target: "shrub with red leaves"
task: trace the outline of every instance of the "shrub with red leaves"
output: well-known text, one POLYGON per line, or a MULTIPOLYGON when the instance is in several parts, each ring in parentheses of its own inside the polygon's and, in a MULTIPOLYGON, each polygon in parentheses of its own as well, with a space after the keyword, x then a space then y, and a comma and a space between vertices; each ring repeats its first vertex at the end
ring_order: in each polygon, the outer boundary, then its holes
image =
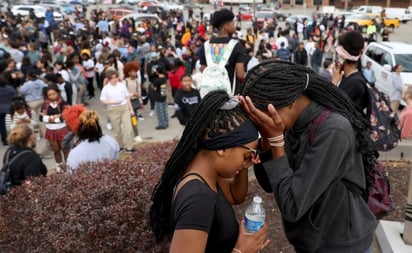
POLYGON ((13 189, 10 196, 0 200, 0 252, 166 252, 167 244, 157 244, 150 229, 148 214, 151 202, 151 194, 177 141, 147 145, 138 149, 128 159, 116 161, 108 161, 84 164, 72 174, 58 174, 48 177, 34 178, 20 187, 13 189))

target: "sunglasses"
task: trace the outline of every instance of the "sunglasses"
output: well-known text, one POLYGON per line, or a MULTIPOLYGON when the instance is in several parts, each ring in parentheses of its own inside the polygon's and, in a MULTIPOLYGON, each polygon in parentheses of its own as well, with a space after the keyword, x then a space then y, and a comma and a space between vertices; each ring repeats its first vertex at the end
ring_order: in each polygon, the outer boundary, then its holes
POLYGON ((252 155, 251 159, 254 164, 260 163, 260 159, 259 157, 260 151, 256 149, 251 148, 243 145, 242 145, 239 147, 249 150, 252 154, 252 155))

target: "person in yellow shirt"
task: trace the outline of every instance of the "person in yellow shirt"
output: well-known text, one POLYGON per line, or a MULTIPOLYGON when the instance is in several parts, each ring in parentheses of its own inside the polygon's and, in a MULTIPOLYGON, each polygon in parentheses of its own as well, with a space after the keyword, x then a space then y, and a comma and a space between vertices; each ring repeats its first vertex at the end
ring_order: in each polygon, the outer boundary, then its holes
POLYGON ((190 29, 188 27, 187 29, 186 27, 185 32, 182 37, 181 41, 184 46, 187 46, 189 41, 190 41, 191 37, 190 29))

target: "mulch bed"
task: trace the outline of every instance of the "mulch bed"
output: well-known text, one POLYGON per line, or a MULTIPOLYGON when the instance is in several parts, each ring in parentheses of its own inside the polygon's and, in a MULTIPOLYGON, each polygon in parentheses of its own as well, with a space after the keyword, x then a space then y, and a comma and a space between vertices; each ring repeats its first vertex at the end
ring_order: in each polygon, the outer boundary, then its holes
MULTIPOLYGON (((269 225, 269 229, 268 234, 271 241, 268 247, 259 252, 262 253, 294 253, 293 247, 292 247, 287 240, 283 231, 282 223, 280 217, 280 212, 275 202, 273 195, 264 192, 254 178, 249 185, 249 191, 247 199, 244 203, 235 207, 236 214, 240 217, 244 215, 244 211, 251 201, 254 195, 258 195, 262 197, 266 208, 266 219, 269 225)), ((383 162, 389 174, 391 186, 391 194, 396 207, 395 211, 382 219, 386 220, 399 221, 404 221, 406 203, 407 201, 409 179, 411 171, 411 163, 402 161, 387 161, 383 162)), ((376 246, 373 252, 377 251, 376 246)))

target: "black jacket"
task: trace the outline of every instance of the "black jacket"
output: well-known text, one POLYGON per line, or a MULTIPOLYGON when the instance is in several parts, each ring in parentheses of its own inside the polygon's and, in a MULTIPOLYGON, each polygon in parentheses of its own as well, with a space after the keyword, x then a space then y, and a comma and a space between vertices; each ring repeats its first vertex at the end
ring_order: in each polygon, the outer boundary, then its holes
MULTIPOLYGON (((5 155, 10 153, 9 161, 17 154, 24 150, 28 150, 31 152, 24 154, 11 164, 11 176, 12 186, 16 186, 21 185, 23 181, 27 179, 28 177, 41 176, 41 175, 46 176, 47 174, 47 169, 46 167, 37 153, 31 149, 27 147, 16 146, 12 146, 6 151, 5 155)), ((6 157, 3 157, 3 164, 4 162, 6 157)))

